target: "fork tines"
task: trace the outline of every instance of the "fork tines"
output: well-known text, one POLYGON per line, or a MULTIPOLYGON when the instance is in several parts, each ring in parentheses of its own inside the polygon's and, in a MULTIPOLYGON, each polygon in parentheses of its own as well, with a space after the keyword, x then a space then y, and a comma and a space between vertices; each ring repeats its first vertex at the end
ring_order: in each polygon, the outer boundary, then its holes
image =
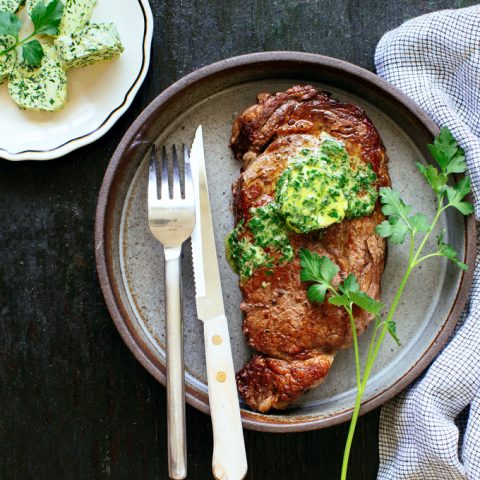
POLYGON ((187 146, 183 144, 183 177, 181 180, 177 149, 174 144, 172 148, 172 181, 170 183, 169 164, 166 146, 162 146, 161 167, 161 178, 160 195, 158 198, 157 171, 157 147, 153 143, 151 151, 149 175, 149 189, 148 193, 149 199, 186 199, 192 201, 194 196, 190 160, 187 146), (182 182, 184 188, 182 193, 182 182))

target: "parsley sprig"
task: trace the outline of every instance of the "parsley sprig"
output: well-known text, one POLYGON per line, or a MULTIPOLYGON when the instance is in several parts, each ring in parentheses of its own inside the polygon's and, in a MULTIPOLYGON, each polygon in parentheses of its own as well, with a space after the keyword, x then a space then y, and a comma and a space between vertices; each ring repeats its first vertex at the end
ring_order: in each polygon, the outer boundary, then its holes
POLYGON ((353 274, 349 274, 343 282, 334 287, 332 281, 339 271, 339 267, 331 261, 328 257, 324 256, 321 257, 316 253, 303 249, 299 253, 302 268, 301 273, 301 280, 307 282, 316 282, 308 287, 307 295, 310 301, 320 303, 324 302, 327 291, 332 292, 327 301, 334 305, 343 306, 351 310, 353 305, 356 305, 370 313, 377 315, 383 308, 384 304, 373 299, 363 292, 361 290, 356 278, 353 274))
POLYGON ((30 14, 34 26, 34 30, 30 35, 23 39, 18 38, 22 26, 22 22, 18 16, 13 13, 4 11, 0 11, 0 35, 5 35, 14 37, 16 41, 11 47, 0 52, 0 57, 19 47, 22 47, 22 57, 26 64, 32 67, 39 67, 45 54, 41 43, 35 37, 41 35, 57 35, 65 6, 61 0, 39 0, 33 8, 30 14))
POLYGON ((386 218, 376 229, 378 235, 387 239, 393 244, 403 244, 408 238, 410 243, 407 267, 384 321, 380 315, 385 305, 362 292, 355 276, 351 273, 342 281, 338 282, 339 268, 327 257, 305 250, 300 250, 301 274, 301 281, 310 282, 307 292, 308 299, 312 302, 321 303, 327 301, 331 304, 344 308, 350 319, 355 355, 357 392, 353 414, 345 448, 342 467, 341 480, 346 479, 351 446, 360 410, 362 398, 375 361, 385 337, 388 333, 400 345, 395 322, 393 318, 407 282, 413 270, 421 263, 430 258, 437 257, 444 257, 453 262, 461 269, 466 270, 467 266, 458 258, 458 254, 452 246, 445 242, 445 230, 441 231, 437 238, 437 247, 433 252, 424 254, 424 250, 428 240, 433 233, 443 212, 450 208, 454 208, 464 215, 470 215, 474 210, 472 204, 465 199, 471 190, 470 179, 466 176, 454 184, 452 174, 464 173, 466 169, 464 152, 459 146, 450 131, 443 127, 429 149, 438 166, 417 164, 417 168, 435 193, 437 201, 437 212, 431 222, 421 213, 412 214, 412 206, 405 203, 398 192, 390 188, 381 188, 380 193, 382 211, 386 218), (364 369, 361 368, 358 344, 358 335, 353 314, 354 305, 374 315, 374 329, 368 350, 364 369))
POLYGON ((357 388, 361 390, 361 376, 360 359, 358 351, 358 343, 353 312, 353 306, 356 305, 362 309, 377 316, 384 307, 384 304, 375 300, 360 290, 360 287, 356 278, 353 274, 349 274, 344 281, 334 286, 333 281, 339 271, 339 267, 333 263, 331 259, 326 256, 319 256, 318 254, 302 248, 299 253, 301 268, 300 279, 305 282, 314 282, 308 287, 307 296, 311 302, 324 303, 328 292, 328 302, 334 305, 343 307, 348 314, 353 335, 355 355, 357 388))

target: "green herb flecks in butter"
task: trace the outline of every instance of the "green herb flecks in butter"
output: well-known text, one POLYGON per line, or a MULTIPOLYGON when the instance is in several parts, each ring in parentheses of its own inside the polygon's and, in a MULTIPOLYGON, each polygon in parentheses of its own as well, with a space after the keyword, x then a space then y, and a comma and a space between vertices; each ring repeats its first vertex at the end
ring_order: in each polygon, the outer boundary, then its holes
POLYGON ((371 166, 349 157, 342 143, 335 140, 325 139, 321 145, 318 151, 303 150, 300 157, 294 159, 283 173, 277 183, 276 196, 276 201, 287 225, 293 230, 300 233, 307 233, 311 231, 321 229, 342 221, 345 217, 350 218, 368 215, 373 211, 378 196, 378 192, 373 184, 377 178, 371 166))
POLYGON ((255 269, 272 261, 263 248, 252 243, 245 237, 240 237, 244 223, 242 220, 231 233, 227 236, 226 243, 226 251, 227 259, 233 270, 238 274, 242 280, 250 277, 255 269))
POLYGON ((8 87, 10 95, 20 108, 37 111, 57 111, 64 107, 67 99, 67 76, 61 62, 53 45, 43 45, 45 55, 39 68, 30 67, 22 63, 16 66, 11 74, 8 87))
POLYGON ((348 178, 348 182, 347 187, 344 192, 348 202, 348 208, 346 214, 347 218, 354 218, 371 215, 378 197, 378 191, 373 185, 377 178, 371 164, 357 164, 357 170, 351 172, 348 178))
POLYGON ((69 68, 73 68, 84 67, 99 62, 117 57, 123 52, 123 46, 118 33, 117 29, 113 23, 100 23, 90 25, 79 31, 70 35, 59 37, 55 40, 55 44, 65 66, 69 68))
POLYGON ((117 29, 113 23, 103 23, 101 24, 92 24, 77 32, 65 36, 61 36, 56 39, 55 44, 60 56, 66 67, 73 68, 82 67, 106 60, 110 60, 120 55, 124 49, 119 36, 117 29))
POLYGON ((59 35, 66 35, 77 31, 85 27, 89 21, 92 15, 92 13, 97 2, 97 0, 64 0, 64 12, 59 31, 59 35))
POLYGON ((245 280, 251 276, 255 269, 262 267, 272 268, 276 265, 280 265, 290 261, 294 258, 294 252, 288 236, 288 230, 276 204, 273 202, 266 205, 250 209, 251 217, 248 222, 240 221, 226 239, 227 258, 234 271, 240 275, 241 280, 245 280))
POLYGON ((343 221, 348 204, 340 184, 346 181, 343 170, 336 172, 323 160, 314 156, 309 156, 304 159, 298 160, 285 170, 277 184, 276 199, 278 204, 288 226, 297 232, 305 233, 327 227, 333 223, 343 221))
POLYGON ((17 12, 17 11, 24 2, 24 0, 0 0, 0 11, 3 11, 13 13, 17 12))
MULTIPOLYGON (((0 85, 8 78, 14 67, 16 62, 16 50, 12 50, 7 53, 1 56, 0 61, 0 85)), ((15 45, 16 41, 15 37, 8 35, 0 35, 0 52, 7 50, 15 45)))
POLYGON ((252 217, 249 221, 248 225, 254 237, 256 244, 264 248, 269 248, 277 251, 281 253, 281 261, 290 261, 293 257, 293 250, 290 244, 285 223, 276 204, 273 202, 259 208, 251 209, 252 217))

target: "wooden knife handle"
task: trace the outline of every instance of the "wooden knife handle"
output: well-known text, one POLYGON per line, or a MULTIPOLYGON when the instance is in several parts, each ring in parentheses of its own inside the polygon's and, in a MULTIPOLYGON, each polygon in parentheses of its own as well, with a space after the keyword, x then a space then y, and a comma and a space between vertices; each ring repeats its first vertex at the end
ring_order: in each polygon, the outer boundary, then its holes
POLYGON ((218 480, 240 480, 244 478, 247 472, 247 464, 246 455, 235 376, 227 319, 223 315, 205 322, 204 329, 210 409, 213 427, 214 447, 212 466, 214 477, 218 480))

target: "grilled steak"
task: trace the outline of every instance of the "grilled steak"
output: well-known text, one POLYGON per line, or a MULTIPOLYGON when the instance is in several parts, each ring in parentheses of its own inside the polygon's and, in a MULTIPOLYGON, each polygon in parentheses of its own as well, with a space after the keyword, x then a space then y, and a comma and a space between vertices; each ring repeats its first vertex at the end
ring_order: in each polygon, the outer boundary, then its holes
MULTIPOLYGON (((244 314, 243 329, 249 345, 258 352, 237 375, 238 390, 251 408, 260 412, 284 408, 303 393, 321 383, 325 378, 332 364, 336 350, 351 347, 352 335, 347 314, 342 308, 327 303, 312 303, 307 298, 307 284, 300 281, 300 263, 298 252, 302 248, 327 256, 341 269, 333 281, 336 285, 350 273, 355 274, 362 290, 375 299, 379 299, 381 277, 383 272, 386 246, 384 240, 375 234, 375 227, 384 219, 378 200, 371 214, 347 219, 323 229, 307 233, 297 233, 289 229, 288 238, 293 254, 290 261, 279 261, 255 268, 239 281, 244 300, 240 306, 244 314)), ((250 221, 253 210, 275 201, 277 184, 289 161, 307 149, 313 151, 318 149, 324 135, 342 142, 349 158, 354 157, 371 166, 376 175, 375 188, 390 185, 385 149, 377 131, 363 110, 353 105, 343 103, 310 86, 296 86, 284 92, 258 95, 257 102, 237 117, 233 126, 231 145, 236 158, 243 162, 242 173, 233 186, 236 225, 250 221)), ((354 313, 357 330, 361 334, 367 327, 373 316, 357 308, 354 313)))

